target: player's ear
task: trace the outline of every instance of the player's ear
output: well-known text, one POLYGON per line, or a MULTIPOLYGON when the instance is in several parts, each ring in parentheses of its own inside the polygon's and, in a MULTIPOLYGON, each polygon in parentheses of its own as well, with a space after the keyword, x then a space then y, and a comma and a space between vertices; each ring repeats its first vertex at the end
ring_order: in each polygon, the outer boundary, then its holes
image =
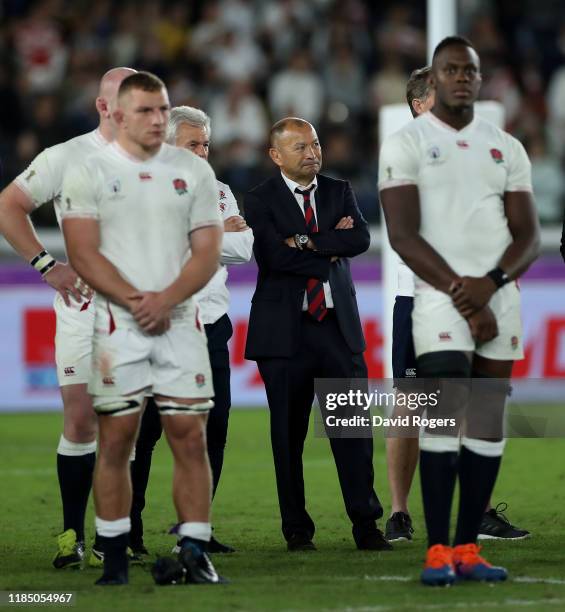
POLYGON ((269 148, 269 155, 274 163, 278 166, 282 166, 282 161, 280 157, 279 151, 274 147, 269 148))
POLYGON ((96 108, 101 117, 108 119, 110 118, 110 114, 109 107, 108 103, 106 99, 102 97, 96 97, 96 108))

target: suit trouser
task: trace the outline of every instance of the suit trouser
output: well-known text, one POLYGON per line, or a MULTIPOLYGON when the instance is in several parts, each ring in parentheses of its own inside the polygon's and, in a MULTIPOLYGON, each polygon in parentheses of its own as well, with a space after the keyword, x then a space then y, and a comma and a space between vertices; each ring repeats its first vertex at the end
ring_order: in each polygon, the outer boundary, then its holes
MULTIPOLYGON (((231 405, 230 372, 228 342, 233 332, 230 317, 226 314, 214 323, 205 325, 215 393, 214 400, 215 405, 208 415, 207 428, 207 443, 213 482, 213 494, 216 491, 220 478, 223 465, 224 453, 227 437, 229 414, 231 405)), ((149 398, 142 420, 136 446, 136 456, 131 465, 132 488, 131 533, 131 540, 134 545, 142 540, 143 530, 141 514, 145 506, 145 494, 148 482, 153 450, 162 433, 161 421, 153 398, 149 398)))
MULTIPOLYGON (((367 378, 367 370, 362 354, 353 354, 347 345, 339 328, 334 312, 330 310, 323 322, 317 322, 304 312, 302 319, 301 340, 298 352, 289 358, 269 358, 256 360, 265 385, 270 411, 271 437, 283 534, 287 540, 295 533, 305 534, 311 538, 315 530, 314 523, 306 510, 302 458, 304 443, 307 434, 311 409, 314 398, 314 378, 367 378)), ((372 462, 373 442, 371 438, 330 438, 330 443, 336 466, 347 513, 353 524, 354 533, 373 528, 376 520, 382 516, 383 509, 373 488, 374 475, 372 462)))

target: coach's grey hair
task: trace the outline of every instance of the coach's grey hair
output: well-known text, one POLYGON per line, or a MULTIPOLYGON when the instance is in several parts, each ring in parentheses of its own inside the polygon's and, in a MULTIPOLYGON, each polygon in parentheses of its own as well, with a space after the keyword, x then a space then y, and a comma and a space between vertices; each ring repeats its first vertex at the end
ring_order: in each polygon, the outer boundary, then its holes
POLYGON ((166 133, 166 141, 170 144, 175 144, 177 130, 181 124, 186 123, 195 127, 205 127, 209 138, 211 133, 210 118, 205 112, 200 109, 188 106, 179 106, 171 109, 166 133))

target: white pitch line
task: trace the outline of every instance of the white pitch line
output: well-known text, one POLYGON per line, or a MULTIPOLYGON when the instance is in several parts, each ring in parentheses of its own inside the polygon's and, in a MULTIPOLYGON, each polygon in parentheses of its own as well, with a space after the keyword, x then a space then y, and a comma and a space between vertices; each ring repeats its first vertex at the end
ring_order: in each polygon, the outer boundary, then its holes
POLYGON ((369 575, 365 575, 363 580, 372 581, 408 582, 415 580, 415 577, 411 576, 395 575, 379 575, 375 576, 369 575))
MULTIPOLYGON (((416 604, 393 606, 365 606, 325 609, 321 612, 391 612, 401 610, 413 610, 416 606, 418 610, 439 610, 468 609, 483 608, 491 604, 486 602, 453 602, 442 604, 416 604)), ((492 602, 493 606, 514 608, 521 607, 528 607, 553 606, 565 604, 565 599, 553 599, 549 598, 528 600, 522 599, 513 599, 509 598, 501 601, 492 602)), ((284 612, 294 612, 296 611, 288 610, 284 612)))
POLYGON ((555 578, 534 577, 526 576, 519 576, 511 580, 514 582, 532 584, 542 584, 561 585, 565 585, 565 579, 555 578))

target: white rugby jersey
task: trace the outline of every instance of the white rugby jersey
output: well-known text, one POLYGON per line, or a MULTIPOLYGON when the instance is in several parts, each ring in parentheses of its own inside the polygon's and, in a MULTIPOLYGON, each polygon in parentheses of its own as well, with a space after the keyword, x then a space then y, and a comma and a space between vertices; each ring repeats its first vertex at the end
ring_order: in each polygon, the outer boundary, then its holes
MULTIPOLYGON (((426 112, 386 139, 381 148, 379 164, 379 190, 413 184, 418 186, 421 216, 420 233, 459 275, 481 276, 497 265, 503 253, 512 240, 504 210, 503 197, 505 192, 520 191, 531 191, 531 165, 523 146, 514 138, 491 123, 476 115, 470 124, 458 131, 439 120, 432 112, 426 112)), ((416 278, 416 287, 423 283, 416 278)))
MULTIPOLYGON (((62 218, 92 218, 98 220, 100 228, 100 251, 117 269, 124 278, 140 291, 161 291, 177 279, 190 254, 190 232, 203 227, 222 224, 217 204, 218 191, 214 173, 208 163, 187 150, 164 144, 156 155, 146 161, 135 158, 114 142, 88 158, 86 162, 71 165, 65 175, 62 198, 62 218)), ((131 323, 133 319, 126 310, 117 306, 112 307, 122 321, 131 323)))
POLYGON ((64 174, 69 163, 79 162, 108 144, 98 129, 45 149, 35 158, 24 172, 13 180, 21 190, 26 193, 36 208, 52 200, 59 225, 61 225, 61 194, 64 174))
MULTIPOLYGON (((228 311, 229 303, 229 291, 226 285, 228 274, 226 265, 246 263, 250 260, 252 254, 253 236, 252 229, 241 232, 225 232, 223 236, 221 259, 219 269, 205 287, 194 296, 200 306, 200 318, 204 324, 214 323, 228 311)), ((237 202, 229 186, 217 180, 217 186, 218 194, 217 199, 219 211, 223 221, 232 216, 240 214, 237 202)))

